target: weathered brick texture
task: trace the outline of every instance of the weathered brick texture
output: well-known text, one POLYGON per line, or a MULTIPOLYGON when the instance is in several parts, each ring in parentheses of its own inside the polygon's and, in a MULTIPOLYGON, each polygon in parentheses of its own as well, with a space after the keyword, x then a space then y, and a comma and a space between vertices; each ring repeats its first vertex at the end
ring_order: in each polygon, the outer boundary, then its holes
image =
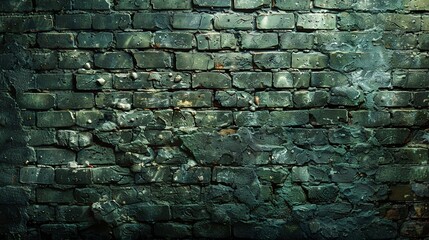
POLYGON ((233 239, 429 239, 429 53, 429 0, 0 0, 0 239, 233 239))

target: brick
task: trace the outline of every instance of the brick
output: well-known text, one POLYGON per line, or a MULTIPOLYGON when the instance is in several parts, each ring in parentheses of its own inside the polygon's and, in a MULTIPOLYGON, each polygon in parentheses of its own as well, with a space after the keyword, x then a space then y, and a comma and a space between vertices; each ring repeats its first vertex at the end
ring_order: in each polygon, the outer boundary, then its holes
POLYGON ((273 86, 276 88, 292 88, 295 86, 294 83, 294 78, 292 73, 288 72, 278 72, 273 74, 273 86))
POLYGON ((233 113, 234 115, 234 120, 236 125, 239 126, 243 126, 256 127, 265 125, 269 120, 270 119, 270 115, 268 111, 257 111, 253 112, 247 111, 239 111, 233 113))
POLYGON ((228 111, 221 111, 217 110, 215 111, 198 111, 195 116, 195 118, 196 126, 201 127, 226 127, 232 125, 233 121, 233 117, 232 112, 228 111))
POLYGON ((333 105, 348 106, 357 106, 364 102, 364 95, 362 91, 358 88, 353 86, 343 86, 339 87, 335 87, 331 89, 331 96, 329 100, 329 104, 333 105))
POLYGON ((428 107, 429 105, 429 92, 425 91, 426 92, 417 92, 413 93, 413 106, 420 108, 421 107, 428 107))
POLYGON ((403 223, 400 230, 401 236, 409 237, 414 238, 421 238, 428 237, 429 235, 429 223, 426 221, 408 221, 403 223))
POLYGON ((312 124, 319 125, 332 125, 336 124, 347 123, 348 121, 348 114, 347 110, 341 109, 312 109, 314 110, 310 110, 310 118, 312 122, 312 124))
POLYGON ((54 182, 54 168, 50 167, 24 167, 20 169, 20 183, 39 184, 53 184, 54 182))
POLYGON ((243 70, 252 69, 252 55, 249 53, 216 53, 218 54, 214 54, 214 68, 218 70, 223 70, 223 69, 232 71, 243 70))
POLYGON ((415 126, 423 126, 427 124, 428 122, 429 114, 427 110, 392 110, 391 113, 391 122, 392 126, 406 126, 410 127, 415 126))
POLYGON ((398 182, 421 181, 426 181, 429 176, 429 170, 427 167, 409 166, 392 165, 390 166, 381 166, 379 170, 377 171, 376 176, 376 181, 387 182, 398 182))
POLYGON ((172 106, 183 107, 211 107, 212 105, 212 92, 210 91, 199 90, 199 91, 190 92, 186 91, 177 91, 172 94, 172 106))
POLYGON ((95 105, 99 108, 119 108, 120 103, 121 104, 130 104, 133 102, 132 99, 132 93, 130 92, 108 92, 104 93, 98 93, 95 97, 95 105))
POLYGON ((22 32, 43 31, 47 31, 52 30, 53 26, 53 15, 33 15, 31 16, 0 16, 0 32, 9 32, 18 33, 22 32))
POLYGON ((399 128, 385 128, 383 129, 376 129, 375 132, 375 138, 383 145, 402 145, 406 143, 410 134, 410 130, 409 129, 399 128))
POLYGON ((310 9, 310 0, 295 1, 283 0, 275 0, 274 6, 282 10, 306 10, 310 9))
POLYGON ((36 199, 38 203, 74 203, 73 190, 62 190, 47 188, 37 188, 36 191, 36 199))
POLYGON ((55 25, 56 29, 63 30, 72 30, 87 29, 91 29, 92 25, 92 19, 90 14, 69 14, 65 15, 56 15, 55 18, 55 25))
POLYGON ((91 210, 89 206, 58 206, 56 213, 57 213, 56 220, 60 222, 89 222, 94 219, 93 218, 91 210))
MULTIPOLYGON (((58 141, 58 145, 62 146, 67 147, 73 150, 78 150, 91 144, 92 142, 92 134, 87 132, 79 132, 71 130, 59 130, 57 136, 58 141)), ((72 160, 66 162, 74 161, 75 157, 73 157, 73 160, 72 160)))
POLYGON ((152 205, 139 203, 135 205, 131 205, 127 208, 127 212, 138 221, 148 221, 152 222, 156 221, 157 222, 161 221, 170 220, 171 218, 171 213, 170 206, 166 205, 152 205))
POLYGON ((6 0, 2 2, 2 7, 0 10, 0 12, 28 12, 32 10, 33 8, 33 4, 31 0, 6 0))
POLYGON ((110 165, 115 164, 115 157, 113 149, 111 148, 95 145, 87 148, 85 148, 79 151, 77 155, 77 162, 80 164, 84 164, 89 161, 89 164, 101 165, 110 164, 110 165))
POLYGON ((419 45, 418 44, 419 49, 424 50, 429 50, 429 42, 428 37, 429 39, 429 34, 423 34, 425 33, 418 35, 418 39, 419 45))
POLYGON ((234 0, 234 5, 233 5, 235 9, 255 9, 265 7, 269 7, 270 5, 270 1, 268 0, 255 0, 257 1, 251 0, 234 0))
POLYGON ((323 29, 330 30, 335 29, 336 27, 336 19, 335 15, 331 14, 323 13, 310 13, 308 14, 302 14, 298 15, 297 25, 296 25, 298 29, 319 30, 323 29))
POLYGON ((171 106, 171 93, 169 92, 138 92, 134 93, 134 105, 135 107, 146 108, 166 108, 171 106))
POLYGON ((191 74, 184 72, 160 72, 154 73, 156 72, 152 72, 149 76, 149 81, 153 82, 153 87, 157 89, 186 89, 191 87, 191 74))
POLYGON ((335 70, 348 72, 353 71, 360 69, 373 69, 384 68, 388 62, 387 62, 390 57, 389 53, 372 51, 364 52, 358 52, 352 51, 354 52, 334 52, 330 54, 330 67, 335 70), (372 59, 379 59, 379 61, 375 61, 372 59))
POLYGON ((101 121, 103 121, 105 117, 103 113, 97 110, 81 110, 77 112, 76 113, 76 125, 87 128, 93 129, 97 127, 101 121))
POLYGON ((149 30, 153 30, 168 29, 171 27, 170 24, 170 16, 169 14, 161 13, 136 13, 134 16, 133 20, 133 24, 134 28, 138 28, 149 30))
POLYGON ((72 7, 71 2, 70 0, 35 0, 35 9, 38 11, 58 11, 71 10, 72 7))
MULTIPOLYGON (((62 63, 59 65, 58 56, 56 52, 52 51, 38 51, 32 53, 32 69, 37 70, 51 70, 57 68, 58 66, 61 67, 63 66, 62 63)), ((8 56, 4 56, 4 59, 8 59, 12 60, 8 63, 13 64, 14 57, 8 56)), ((61 62, 61 57, 60 60, 61 62)))
POLYGON ((219 13, 214 16, 214 28, 218 30, 228 29, 243 30, 249 30, 253 29, 253 20, 254 22, 253 16, 241 14, 233 14, 219 13))
POLYGON ((358 111, 354 111, 350 112, 352 119, 352 123, 358 125, 365 127, 377 127, 386 126, 390 124, 390 116, 389 112, 383 111, 373 111, 362 110, 358 111))
POLYGON ((314 44, 314 35, 309 33, 289 32, 285 33, 280 35, 280 48, 283 49, 300 49, 298 50, 312 49, 314 44))
POLYGON ((249 101, 253 101, 254 97, 250 94, 246 92, 242 91, 216 91, 215 100, 223 107, 244 107, 249 106, 249 101))
POLYGON ((272 84, 272 74, 268 72, 241 72, 239 73, 234 73, 232 74, 233 78, 233 85, 234 87, 247 89, 252 88, 261 88, 270 87, 272 84))
POLYGON ((121 32, 115 34, 116 43, 116 47, 119 48, 136 48, 140 49, 145 48, 149 48, 151 43, 152 37, 152 33, 148 32, 121 32))
POLYGON ((112 13, 110 14, 97 14, 93 15, 92 20, 92 25, 93 29, 100 30, 113 30, 122 29, 120 30, 127 29, 131 24, 131 18, 129 14, 121 13, 112 13))
POLYGON ((370 1, 359 1, 353 4, 353 9, 359 10, 372 11, 378 11, 397 10, 401 10, 403 6, 402 0, 382 1, 378 1, 372 0, 370 1))
POLYGON ((60 109, 75 109, 88 108, 92 108, 94 105, 94 95, 91 93, 60 93, 56 95, 57 97, 57 107, 60 109))
POLYGON ((198 29, 205 30, 210 30, 213 28, 212 25, 213 15, 201 13, 196 14, 188 13, 178 13, 173 15, 172 20, 172 24, 173 28, 178 29, 183 29, 200 30, 198 29))
POLYGON ((237 46, 237 40, 234 35, 235 34, 229 33, 207 33, 205 34, 197 34, 196 37, 197 44, 198 50, 212 50, 231 49, 235 49, 237 46))
POLYGON ((377 93, 376 93, 374 97, 374 101, 376 105, 383 107, 404 107, 410 105, 411 99, 411 94, 410 92, 400 91, 381 91, 377 93))
POLYGON ((308 192, 308 197, 310 202, 317 202, 315 203, 324 202, 334 202, 338 195, 339 190, 337 186, 333 184, 322 184, 324 185, 314 186, 309 186, 305 188, 308 192))
POLYGON ((73 113, 69 111, 50 111, 48 112, 38 112, 37 115, 37 126, 40 127, 69 127, 74 125, 75 123, 75 119, 73 113))
POLYGON ((65 49, 70 48, 74 48, 76 47, 75 40, 74 41, 75 37, 72 33, 39 33, 37 36, 37 41, 40 47, 43 48, 54 48, 52 49, 59 48, 63 48, 65 49))
POLYGON ((99 32, 95 33, 89 32, 82 32, 78 34, 77 39, 79 48, 109 48, 113 43, 113 34, 108 32, 99 32))
POLYGON ((231 6, 231 0, 193 0, 194 5, 198 6, 199 7, 220 7, 227 8, 231 6))
POLYGON ((211 180, 211 169, 208 167, 193 167, 186 170, 184 169, 180 169, 176 171, 173 175, 173 181, 178 183, 187 184, 208 184, 211 180))
POLYGON ((304 69, 322 69, 328 66, 328 56, 325 55, 321 53, 293 53, 292 56, 292 66, 293 68, 304 69))
POLYGON ((231 87, 231 83, 232 81, 230 76, 226 74, 214 72, 204 72, 202 73, 197 73, 193 75, 192 80, 192 87, 195 88, 229 88, 231 87))
POLYGON ((92 54, 89 52, 72 50, 74 51, 68 51, 60 52, 59 55, 59 68, 68 69, 75 69, 83 67, 85 63, 92 62, 92 54))
POLYGON ((189 221, 202 220, 209 219, 209 214, 206 209, 206 206, 197 204, 184 204, 182 205, 173 205, 171 209, 172 213, 172 218, 175 219, 179 219, 185 221, 189 221), (190 213, 191 214, 186 214, 186 213, 190 213))
POLYGON ((137 67, 146 69, 157 68, 171 68, 172 66, 172 56, 170 53, 159 51, 146 51, 142 52, 135 52, 134 55, 137 65, 137 67))
POLYGON ((169 9, 175 10, 186 9, 191 9, 192 7, 192 0, 151 0, 152 5, 154 9, 164 10, 169 9))
POLYGON ((135 183, 137 184, 152 183, 171 182, 172 180, 172 174, 171 170, 169 166, 160 166, 154 167, 156 166, 152 166, 150 167, 142 168, 141 172, 135 175, 135 183))
POLYGON ((133 68, 133 60, 130 54, 123 52, 108 52, 104 53, 96 53, 94 56, 94 62, 95 66, 102 68, 109 69, 128 69, 133 68))
POLYGON ((55 103, 55 95, 47 93, 24 93, 18 95, 17 100, 18 103, 21 108, 25 109, 46 110, 51 108, 54 107, 55 103))
POLYGON ((404 0, 404 6, 406 10, 415 11, 422 11, 429 10, 429 7, 425 1, 421 0, 404 0))
POLYGON ((47 130, 31 129, 27 131, 29 138, 30 138, 28 142, 30 146, 35 146, 48 145, 55 144, 56 142, 55 131, 49 130, 47 130))
POLYGON ((176 68, 179 70, 208 70, 213 69, 214 65, 214 61, 212 56, 211 54, 201 53, 176 53, 176 68))
POLYGON ((262 52, 260 53, 255 53, 253 59, 255 64, 258 68, 265 69, 276 69, 289 68, 291 65, 291 54, 286 52, 262 52))
POLYGON ((266 49, 275 48, 278 44, 278 37, 277 33, 259 33, 254 32, 250 33, 242 33, 240 34, 241 38, 241 47, 244 49, 266 49))
POLYGON ((98 73, 94 74, 77 74, 76 77, 76 88, 79 90, 97 90, 108 89, 112 88, 112 75, 109 73, 98 73))
POLYGON ((429 73, 425 71, 407 71, 409 72, 401 71, 395 71, 393 74, 392 84, 395 88, 396 87, 412 89, 424 88, 422 89, 428 88, 429 84, 429 73))
POLYGON ((376 16, 368 13, 360 13, 352 12, 350 13, 346 12, 342 12, 337 15, 337 19, 338 27, 341 30, 362 30, 369 29, 377 26, 376 16))
POLYGON ((329 98, 330 96, 328 92, 324 91, 297 91, 293 93, 293 98, 294 106, 297 108, 305 108, 322 107, 328 104, 329 98))
POLYGON ((424 43, 425 39, 423 39, 420 37, 424 35, 420 35, 419 39, 417 38, 415 34, 407 34, 399 35, 391 33, 384 33, 383 36, 382 40, 384 44, 384 45, 387 49, 404 50, 408 50, 416 48, 418 45, 418 40, 420 43, 424 43))
POLYGON ((429 66, 429 55, 425 53, 420 53, 408 51, 394 51, 392 54, 391 63, 391 67, 393 68, 408 69, 427 69, 429 66))
MULTIPOLYGON (((371 136, 372 133, 371 130, 363 129, 362 127, 356 126, 343 126, 339 128, 334 128, 329 130, 329 141, 333 144, 341 144, 354 145, 358 144, 362 142, 367 142, 371 136)), ((331 120, 333 119, 332 117, 331 120)))
POLYGON ((257 106, 264 107, 290 107, 292 104, 292 94, 288 91, 277 91, 275 92, 257 92, 256 95, 259 99, 259 105, 257 106))
POLYGON ((192 225, 177 223, 156 223, 154 227, 154 232, 155 236, 167 238, 176 237, 180 238, 191 237, 192 235, 192 225))
POLYGON ((150 5, 150 0, 124 0, 116 3, 115 9, 118 10, 144 10, 149 9, 150 5))
POLYGON ((350 9, 354 6, 352 5, 353 1, 351 0, 314 0, 314 6, 319 8, 332 9, 350 9))
POLYGON ((421 164, 428 160, 429 156, 428 155, 428 150, 423 148, 393 148, 395 149, 390 149, 394 158, 393 162, 397 164, 421 164))
POLYGON ((44 222, 51 222, 55 220, 55 208, 50 206, 42 205, 33 205, 28 208, 28 213, 30 221, 39 222, 37 223, 44 222))
POLYGON ((117 113, 116 119, 119 126, 122 127, 129 127, 146 126, 150 124, 153 121, 154 117, 153 113, 151 111, 147 111, 135 110, 136 111, 123 112, 117 113))
POLYGON ((156 32, 158 33, 154 33, 153 40, 153 47, 157 48, 178 49, 192 49, 195 44, 195 40, 193 35, 189 33, 173 32, 156 32))
MULTIPOLYGON (((421 27, 421 17, 418 15, 405 14, 393 13, 384 13, 377 16, 381 27, 386 31, 391 31, 400 30, 409 32, 410 31, 420 31, 421 27)), ((400 0, 395 0, 398 1, 400 0)), ((389 5, 390 7, 390 2, 389 5)))
POLYGON ((82 0, 74 0, 74 2, 73 9, 78 10, 110 10, 110 1, 106 0, 94 0, 90 1, 82 0))
POLYGON ((257 16, 256 19, 256 24, 258 29, 268 30, 273 29, 293 29, 295 26, 295 19, 294 14, 290 13, 286 13, 284 14, 262 14, 257 16))
POLYGON ((271 126, 298 126, 303 125, 309 123, 309 115, 308 111, 299 110, 296 110, 292 111, 272 111, 270 114, 270 119, 268 123, 271 126))
POLYGON ((55 177, 56 183, 60 184, 73 185, 85 185, 90 184, 92 183, 91 176, 91 170, 86 168, 67 169, 63 168, 57 168, 55 171, 55 177))
POLYGON ((427 16, 423 15, 422 18, 421 26, 421 30, 425 31, 429 31, 429 16, 427 16))

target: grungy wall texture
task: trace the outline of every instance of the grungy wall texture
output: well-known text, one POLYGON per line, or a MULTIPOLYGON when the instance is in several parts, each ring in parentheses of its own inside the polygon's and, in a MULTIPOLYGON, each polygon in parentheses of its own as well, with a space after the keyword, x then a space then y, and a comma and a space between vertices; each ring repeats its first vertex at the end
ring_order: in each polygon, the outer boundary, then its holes
POLYGON ((314 239, 429 239, 429 167, 428 163, 429 121, 429 2, 424 0, 59 0, 0 0, 0 236, 4 239, 118 239, 173 238, 314 239))

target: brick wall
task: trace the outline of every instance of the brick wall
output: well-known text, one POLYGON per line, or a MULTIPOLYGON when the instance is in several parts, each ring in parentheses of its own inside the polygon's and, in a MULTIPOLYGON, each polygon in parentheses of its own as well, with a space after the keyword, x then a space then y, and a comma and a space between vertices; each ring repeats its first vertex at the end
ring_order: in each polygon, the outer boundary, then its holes
POLYGON ((97 0, 2 0, 0 4, 0 230, 3 239, 130 239, 153 238, 338 239, 420 239, 429 238, 429 167, 428 163, 429 121, 429 4, 426 0, 97 0))

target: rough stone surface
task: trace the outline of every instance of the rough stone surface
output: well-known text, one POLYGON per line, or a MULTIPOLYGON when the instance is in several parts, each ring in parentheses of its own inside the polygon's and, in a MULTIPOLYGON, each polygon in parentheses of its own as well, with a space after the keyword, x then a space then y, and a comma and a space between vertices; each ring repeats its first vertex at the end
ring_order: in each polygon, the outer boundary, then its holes
POLYGON ((0 9, 0 239, 345 239, 429 239, 429 151, 429 72, 429 6, 426 0, 66 0, 1 0, 0 9))

